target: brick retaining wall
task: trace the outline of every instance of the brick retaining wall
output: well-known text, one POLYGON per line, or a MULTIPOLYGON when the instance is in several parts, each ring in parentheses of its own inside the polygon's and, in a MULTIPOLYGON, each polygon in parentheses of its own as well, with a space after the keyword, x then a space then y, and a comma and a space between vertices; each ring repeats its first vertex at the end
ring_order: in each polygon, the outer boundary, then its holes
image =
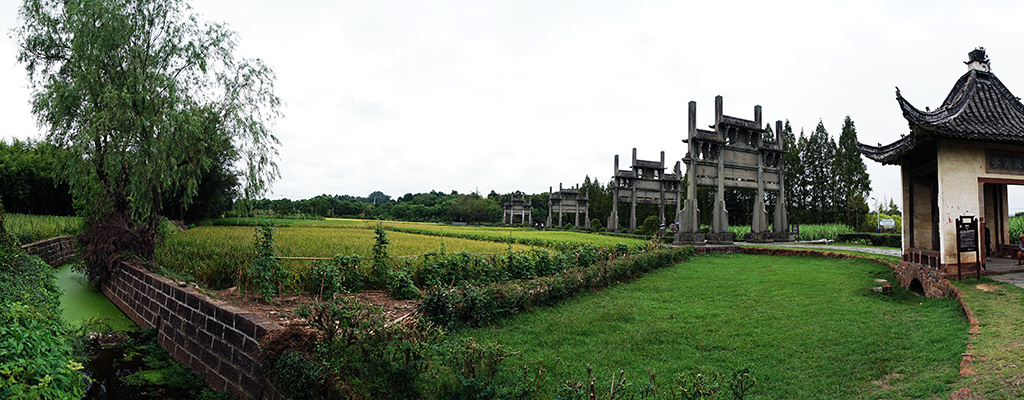
POLYGON ((199 375, 204 376, 207 384, 215 390, 229 390, 242 398, 278 397, 261 371, 262 362, 259 353, 259 342, 269 334, 283 328, 252 313, 220 302, 161 276, 123 263, 103 286, 102 291, 114 304, 140 326, 157 328, 158 341, 176 361, 188 366, 199 375))
POLYGON ((76 255, 76 251, 74 245, 74 236, 64 236, 43 240, 21 246, 28 254, 38 256, 45 262, 50 265, 55 267, 64 264, 67 260, 76 255))

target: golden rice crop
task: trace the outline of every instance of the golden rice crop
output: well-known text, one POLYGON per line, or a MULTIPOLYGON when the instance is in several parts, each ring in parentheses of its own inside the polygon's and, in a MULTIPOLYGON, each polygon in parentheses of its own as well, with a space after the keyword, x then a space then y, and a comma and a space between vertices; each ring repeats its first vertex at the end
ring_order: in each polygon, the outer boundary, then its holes
POLYGON ((290 226, 337 228, 351 229, 358 228, 371 230, 379 225, 385 228, 392 227, 429 230, 436 232, 477 235, 499 240, 511 237, 518 239, 534 239, 560 242, 585 243, 601 246, 613 246, 617 244, 636 245, 646 243, 642 240, 597 234, 581 231, 563 231, 559 230, 545 231, 521 227, 499 227, 457 226, 445 224, 418 222, 388 221, 331 218, 322 220, 298 221, 290 222, 290 226))
MULTIPOLYGON (((190 274, 197 280, 215 289, 231 286, 256 257, 254 228, 245 226, 211 226, 197 228, 172 235, 157 248, 156 263, 177 272, 190 274)), ((339 254, 369 257, 375 240, 374 231, 366 229, 335 229, 320 227, 291 226, 277 228, 275 239, 278 257, 332 257, 339 254)), ((390 243, 387 250, 391 256, 417 255, 440 250, 443 242, 446 252, 492 253, 507 251, 507 245, 500 243, 420 235, 397 232, 387 232, 390 243)), ((308 268, 309 261, 286 261, 284 263, 287 268, 300 269, 308 268)), ((513 250, 526 250, 528 246, 514 245, 513 250)))
POLYGON ((421 223, 404 223, 398 224, 388 221, 383 224, 385 228, 392 226, 428 230, 436 232, 458 234, 466 234, 480 236, 498 240, 511 238, 518 239, 532 239, 559 242, 584 243, 600 246, 613 246, 617 244, 636 245, 645 244, 644 240, 591 233, 580 231, 567 231, 557 230, 545 231, 528 228, 502 227, 479 227, 455 226, 421 223))
POLYGON ((80 233, 82 229, 82 222, 81 218, 72 216, 46 216, 19 214, 5 214, 4 221, 5 226, 10 234, 17 238, 21 244, 28 244, 33 242, 50 238, 68 235, 74 235, 80 233))

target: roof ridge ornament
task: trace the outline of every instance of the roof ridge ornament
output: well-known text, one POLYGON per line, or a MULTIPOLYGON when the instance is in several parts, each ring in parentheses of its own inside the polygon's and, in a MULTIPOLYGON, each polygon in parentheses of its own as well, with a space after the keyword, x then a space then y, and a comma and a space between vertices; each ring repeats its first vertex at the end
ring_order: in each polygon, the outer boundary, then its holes
POLYGON ((985 48, 980 46, 968 53, 970 59, 964 63, 968 65, 968 70, 971 71, 976 70, 984 72, 991 72, 990 62, 986 54, 985 48))

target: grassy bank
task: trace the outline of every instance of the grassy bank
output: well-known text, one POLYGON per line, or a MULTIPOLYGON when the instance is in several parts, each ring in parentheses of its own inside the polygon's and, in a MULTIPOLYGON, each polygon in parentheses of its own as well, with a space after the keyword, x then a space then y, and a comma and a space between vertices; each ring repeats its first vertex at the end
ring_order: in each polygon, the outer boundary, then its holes
POLYGON ((1011 285, 983 278, 979 280, 969 279, 952 283, 960 289, 965 301, 972 310, 980 325, 979 333, 973 340, 974 345, 971 351, 975 358, 973 365, 974 374, 964 379, 961 386, 970 388, 974 398, 995 399, 1016 399, 1024 396, 1024 361, 1024 346, 1021 335, 1024 330, 1024 290, 1011 285))
MULTIPOLYGON (((758 381, 749 398, 926 398, 947 396, 957 375, 960 355, 965 349, 967 323, 953 299, 921 299, 899 288, 891 296, 869 293, 875 277, 892 279, 886 267, 864 260, 724 255, 701 257, 675 267, 659 270, 631 283, 571 300, 564 305, 525 314, 492 327, 460 332, 461 337, 473 337, 482 342, 495 341, 521 353, 513 363, 541 362, 549 369, 547 394, 553 395, 557 386, 571 379, 583 380, 585 364, 591 364, 596 376, 609 377, 621 368, 637 388, 647 381, 647 369, 657 372, 660 382, 671 382, 675 374, 701 370, 725 374, 748 367, 758 381)), ((608 385, 607 377, 597 381, 608 385)))

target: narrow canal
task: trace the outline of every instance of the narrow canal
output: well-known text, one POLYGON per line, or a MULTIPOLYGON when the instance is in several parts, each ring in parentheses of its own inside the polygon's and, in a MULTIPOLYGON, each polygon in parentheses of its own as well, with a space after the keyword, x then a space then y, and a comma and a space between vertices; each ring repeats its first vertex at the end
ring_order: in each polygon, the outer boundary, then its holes
POLYGON ((84 275, 74 270, 70 264, 65 264, 56 270, 57 283, 62 292, 63 319, 77 329, 85 326, 87 332, 96 332, 91 334, 87 351, 89 359, 85 364, 85 373, 92 381, 84 399, 95 400, 117 399, 136 400, 161 399, 191 399, 201 396, 217 398, 227 394, 212 395, 202 385, 202 379, 196 376, 187 368, 171 360, 164 349, 157 344, 152 330, 142 330, 104 296, 93 289, 84 275))

